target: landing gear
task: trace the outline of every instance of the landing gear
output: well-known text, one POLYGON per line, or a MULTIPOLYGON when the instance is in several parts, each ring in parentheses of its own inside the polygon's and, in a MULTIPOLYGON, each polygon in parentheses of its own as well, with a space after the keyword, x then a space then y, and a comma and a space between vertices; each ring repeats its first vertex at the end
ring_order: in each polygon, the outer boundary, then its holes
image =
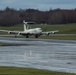
POLYGON ((38 38, 38 35, 35 35, 35 38, 38 38))
POLYGON ((17 35, 15 35, 15 37, 16 39, 17 35))
POLYGON ((26 38, 29 38, 28 34, 27 36, 26 34, 26 38))

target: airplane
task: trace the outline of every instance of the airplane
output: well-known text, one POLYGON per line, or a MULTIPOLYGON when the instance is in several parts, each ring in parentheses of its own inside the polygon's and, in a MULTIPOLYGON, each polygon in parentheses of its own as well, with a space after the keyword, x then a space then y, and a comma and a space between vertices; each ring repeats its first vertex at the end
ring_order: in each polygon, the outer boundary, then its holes
POLYGON ((35 37, 36 38, 37 38, 42 35, 44 35, 55 34, 55 33, 60 31, 58 30, 45 32, 42 32, 42 29, 40 28, 35 28, 29 29, 28 23, 30 22, 27 22, 23 21, 24 25, 24 31, 14 31, 4 30, 0 30, 2 32, 8 32, 8 34, 16 34, 15 37, 19 35, 22 35, 27 37, 25 38, 30 38, 28 37, 34 35, 35 37))

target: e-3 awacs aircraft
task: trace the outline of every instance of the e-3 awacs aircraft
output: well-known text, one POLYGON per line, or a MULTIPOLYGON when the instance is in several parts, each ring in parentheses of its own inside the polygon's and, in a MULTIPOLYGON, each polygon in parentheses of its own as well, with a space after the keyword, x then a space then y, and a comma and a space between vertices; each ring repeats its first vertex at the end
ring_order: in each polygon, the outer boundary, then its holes
POLYGON ((58 30, 45 32, 42 32, 42 29, 40 28, 35 28, 29 29, 28 26, 28 22, 23 21, 24 25, 24 31, 13 31, 9 30, 11 31, 7 30, 0 30, 2 32, 8 32, 8 34, 16 34, 16 36, 21 35, 26 36, 26 38, 30 38, 28 37, 34 35, 35 37, 36 38, 37 38, 42 35, 44 35, 55 34, 55 33, 60 31, 58 30))

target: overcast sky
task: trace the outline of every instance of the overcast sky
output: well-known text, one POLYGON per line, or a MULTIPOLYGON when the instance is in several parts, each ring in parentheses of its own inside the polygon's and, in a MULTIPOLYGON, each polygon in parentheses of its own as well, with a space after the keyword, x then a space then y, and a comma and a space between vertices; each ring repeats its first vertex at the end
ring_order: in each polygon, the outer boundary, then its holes
POLYGON ((5 9, 7 7, 18 9, 23 8, 21 9, 26 9, 30 8, 42 10, 49 10, 50 8, 54 9, 58 8, 65 9, 75 9, 76 7, 76 0, 0 0, 0 9, 5 9))

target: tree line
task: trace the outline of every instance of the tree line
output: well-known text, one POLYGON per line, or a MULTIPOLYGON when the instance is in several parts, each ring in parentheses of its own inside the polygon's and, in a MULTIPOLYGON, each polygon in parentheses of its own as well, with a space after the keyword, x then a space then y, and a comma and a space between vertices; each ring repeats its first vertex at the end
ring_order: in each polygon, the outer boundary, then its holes
POLYGON ((19 9, 19 10, 12 8, 7 7, 3 10, 0 10, 0 26, 12 26, 18 24, 20 24, 24 21, 22 20, 34 22, 38 24, 42 24, 40 23, 45 24, 51 24, 49 25, 54 24, 59 24, 72 23, 76 23, 76 9, 72 9, 68 10, 69 9, 63 10, 65 9, 58 9, 60 8, 56 9, 47 11, 41 11, 37 9, 19 9))

